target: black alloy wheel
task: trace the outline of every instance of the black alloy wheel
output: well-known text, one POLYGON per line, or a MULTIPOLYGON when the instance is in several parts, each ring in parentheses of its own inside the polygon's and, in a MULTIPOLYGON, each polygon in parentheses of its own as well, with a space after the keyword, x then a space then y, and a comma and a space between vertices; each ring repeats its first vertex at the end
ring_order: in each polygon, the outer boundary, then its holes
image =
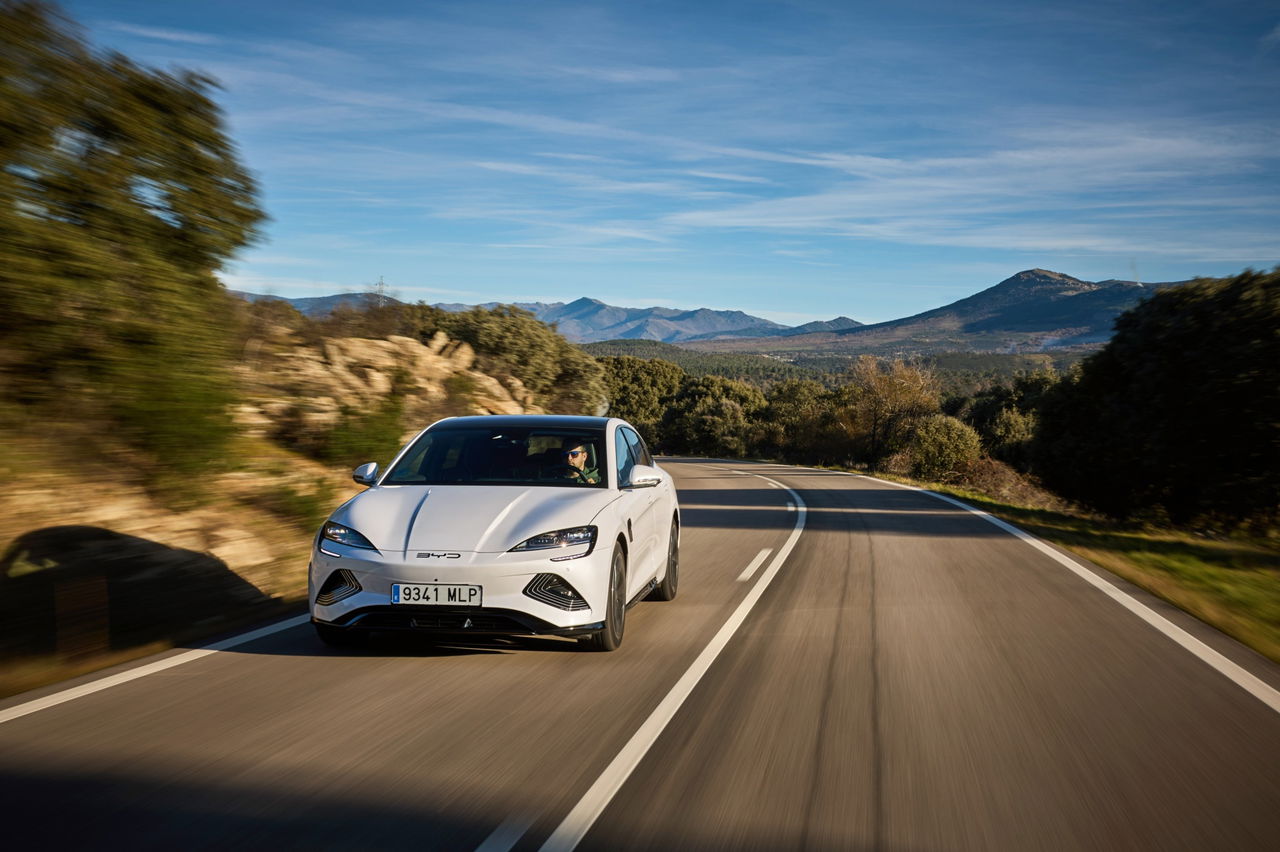
POLYGON ((595 651, 614 651, 622 644, 625 625, 626 605, 626 557, 621 548, 615 545, 610 570, 610 581, 604 628, 598 632, 579 640, 588 648, 595 651))
POLYGON ((667 558, 666 572, 662 580, 654 589, 650 596, 654 601, 670 601, 675 598, 678 590, 679 570, 679 530, 678 521, 673 519, 670 531, 667 558))

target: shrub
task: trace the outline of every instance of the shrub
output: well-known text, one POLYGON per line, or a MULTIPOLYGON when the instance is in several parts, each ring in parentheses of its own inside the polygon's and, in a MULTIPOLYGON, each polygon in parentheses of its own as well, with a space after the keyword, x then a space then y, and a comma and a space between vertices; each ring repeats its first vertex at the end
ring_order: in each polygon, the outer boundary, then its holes
POLYGON ((941 481, 957 478, 977 462, 981 455, 981 443, 976 431, 964 423, 950 416, 938 414, 926 418, 919 423, 910 442, 910 454, 912 475, 919 478, 941 481))

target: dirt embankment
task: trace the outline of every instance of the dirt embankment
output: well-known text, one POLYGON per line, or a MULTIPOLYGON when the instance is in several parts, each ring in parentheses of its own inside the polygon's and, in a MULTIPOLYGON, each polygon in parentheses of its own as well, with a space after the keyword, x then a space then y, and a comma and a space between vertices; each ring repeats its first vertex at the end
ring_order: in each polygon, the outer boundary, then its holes
POLYGON ((439 336, 425 344, 405 337, 386 340, 332 339, 307 347, 280 337, 251 347, 239 368, 243 401, 232 415, 240 430, 224 468, 192 483, 191 494, 176 501, 149 493, 126 466, 87 457, 67 442, 27 429, 3 436, 0 469, 8 485, 0 494, 0 695, 11 694, 157 650, 190 643, 226 630, 303 608, 309 547, 318 525, 331 510, 357 491, 346 467, 330 467, 285 447, 332 429, 349 413, 376 409, 393 393, 400 400, 402 433, 406 438, 437 418, 448 414, 540 412, 520 382, 477 373, 471 348, 439 336))

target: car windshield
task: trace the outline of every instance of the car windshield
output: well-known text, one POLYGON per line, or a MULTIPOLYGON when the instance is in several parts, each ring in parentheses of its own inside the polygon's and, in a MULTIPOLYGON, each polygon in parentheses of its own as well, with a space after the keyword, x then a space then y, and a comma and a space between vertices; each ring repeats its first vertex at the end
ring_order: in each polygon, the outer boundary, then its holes
POLYGON ((476 427, 434 429, 422 435, 393 467, 381 485, 516 485, 602 488, 608 486, 603 463, 604 432, 595 430, 567 429, 476 427))

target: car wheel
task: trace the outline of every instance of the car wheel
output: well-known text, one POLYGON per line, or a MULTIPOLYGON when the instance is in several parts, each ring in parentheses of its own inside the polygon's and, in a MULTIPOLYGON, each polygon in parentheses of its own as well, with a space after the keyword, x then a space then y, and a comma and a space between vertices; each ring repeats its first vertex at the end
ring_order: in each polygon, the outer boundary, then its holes
POLYGON ((609 590, 603 629, 580 640, 587 648, 597 651, 614 651, 622 644, 625 623, 626 607, 626 557, 621 548, 615 546, 611 563, 609 590))
POLYGON ((678 522, 673 519, 670 531, 667 558, 667 565, 665 574, 662 580, 654 589, 650 596, 653 600, 662 601, 669 601, 675 598, 678 590, 679 554, 679 529, 678 522))
POLYGON ((337 627, 330 625, 312 623, 318 637, 326 645, 337 648, 355 648, 364 646, 368 640, 368 631, 337 627))

